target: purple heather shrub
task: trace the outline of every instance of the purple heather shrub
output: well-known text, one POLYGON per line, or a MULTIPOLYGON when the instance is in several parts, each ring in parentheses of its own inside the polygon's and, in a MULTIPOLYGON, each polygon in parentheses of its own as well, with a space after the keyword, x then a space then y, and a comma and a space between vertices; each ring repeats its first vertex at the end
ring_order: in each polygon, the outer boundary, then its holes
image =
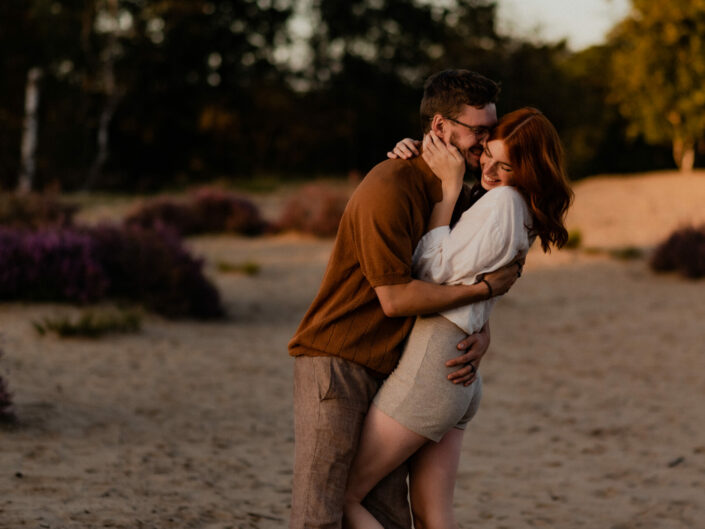
POLYGON ((246 198, 216 188, 203 188, 196 191, 187 200, 179 200, 161 197, 142 204, 129 214, 125 222, 127 226, 137 226, 147 229, 169 228, 174 230, 183 236, 205 233, 231 232, 248 235, 260 234, 266 228, 266 223, 262 218, 256 205, 246 198))
POLYGON ((166 228, 175 230, 183 236, 197 232, 197 223, 192 206, 186 202, 164 197, 160 197, 147 202, 138 206, 129 214, 125 220, 126 226, 137 226, 146 229, 159 229, 166 228))
MULTIPOLYGON (((2 376, 0 376, 0 423, 10 423, 15 421, 16 417, 13 411, 12 404, 12 397, 2 376)), ((0 359, 3 354, 0 350, 0 359)))
POLYGON ((77 210, 77 207, 61 202, 55 195, 31 193, 27 194, 7 193, 0 193, 0 224, 7 227, 37 229, 47 227, 65 227, 73 224, 73 218, 77 210))
POLYGON ((109 295, 113 297, 141 302, 148 308, 164 315, 174 317, 216 318, 224 314, 218 292, 203 274, 203 262, 189 253, 175 231, 163 228, 156 230, 145 229, 135 226, 120 228, 109 226, 99 226, 89 231, 95 244, 103 266, 110 280, 109 295))
POLYGON ((348 193, 322 184, 311 184, 303 187, 293 196, 286 203, 282 214, 277 224, 278 229, 286 231, 291 230, 312 234, 321 237, 330 237, 335 236, 341 218, 349 197, 348 193))
POLYGON ((200 232, 220 232, 224 231, 247 235, 256 235, 262 233, 266 227, 266 223, 262 218, 258 207, 248 199, 217 188, 201 188, 193 194, 193 205, 195 216, 199 223, 200 232))
POLYGON ((223 311, 218 292, 203 274, 203 263, 190 255, 175 232, 164 229, 156 231, 133 227, 98 226, 93 228, 71 229, 51 229, 32 232, 24 230, 0 229, 0 300, 14 299, 77 302, 81 303, 97 301, 107 297, 124 299, 144 304, 147 308, 171 317, 190 316, 200 318, 222 317, 223 311))
POLYGON ((58 300, 82 303, 99 300, 106 293, 109 281, 101 264, 91 237, 72 229, 46 229, 34 232, 4 228, 0 232, 0 299, 58 300))
POLYGON ((675 271, 686 277, 694 279, 705 277, 705 225, 699 227, 687 226, 674 231, 671 235, 656 248, 650 259, 650 265, 653 270, 658 272, 675 271))

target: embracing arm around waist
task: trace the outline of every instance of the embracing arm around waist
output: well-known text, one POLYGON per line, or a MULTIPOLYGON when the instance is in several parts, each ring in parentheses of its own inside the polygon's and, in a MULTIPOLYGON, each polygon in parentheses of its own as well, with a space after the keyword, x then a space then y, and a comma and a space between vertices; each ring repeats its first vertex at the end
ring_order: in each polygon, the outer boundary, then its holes
POLYGON ((377 286, 375 290, 384 314, 389 317, 413 316, 423 314, 430 314, 451 309, 471 303, 488 299, 488 290, 484 284, 462 285, 442 285, 414 279, 409 282, 400 284, 377 286))

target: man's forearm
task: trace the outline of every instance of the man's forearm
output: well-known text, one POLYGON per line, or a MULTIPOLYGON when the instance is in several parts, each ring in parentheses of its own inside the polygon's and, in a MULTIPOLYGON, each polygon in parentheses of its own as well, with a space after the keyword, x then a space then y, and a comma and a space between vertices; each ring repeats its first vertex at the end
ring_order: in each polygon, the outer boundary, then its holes
POLYGON ((397 285, 380 286, 375 289, 385 314, 390 317, 409 316, 434 313, 462 306, 471 303, 488 299, 488 290, 486 285, 482 283, 471 285, 441 285, 418 280, 413 280, 408 283, 397 285))

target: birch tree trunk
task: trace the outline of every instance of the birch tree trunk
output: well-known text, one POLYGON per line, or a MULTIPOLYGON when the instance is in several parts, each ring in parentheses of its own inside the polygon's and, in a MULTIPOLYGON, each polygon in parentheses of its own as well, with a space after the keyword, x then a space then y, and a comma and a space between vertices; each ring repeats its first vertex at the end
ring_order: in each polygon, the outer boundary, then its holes
POLYGON ((110 140, 109 129, 120 98, 115 79, 115 59, 118 54, 118 13, 118 0, 107 0, 108 10, 114 22, 114 26, 107 36, 107 45, 104 51, 102 81, 105 98, 105 103, 101 113, 97 135, 97 152, 89 170, 88 177, 84 185, 84 189, 91 189, 99 180, 109 155, 110 140))
POLYGON ((33 183, 36 167, 36 153, 38 133, 38 110, 40 95, 40 81, 43 74, 42 68, 38 67, 34 67, 28 70, 25 97, 25 110, 21 146, 21 163, 17 191, 21 193, 27 193, 31 191, 33 187, 33 183))
POLYGON ((672 147, 673 145, 673 155, 677 166, 681 172, 689 172, 693 170, 695 157, 695 141, 677 136, 673 139, 672 147))

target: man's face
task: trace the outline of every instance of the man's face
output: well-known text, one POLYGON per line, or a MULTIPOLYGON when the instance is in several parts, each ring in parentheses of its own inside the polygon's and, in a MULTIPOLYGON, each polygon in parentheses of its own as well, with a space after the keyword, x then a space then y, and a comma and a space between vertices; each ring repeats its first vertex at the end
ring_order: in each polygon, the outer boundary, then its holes
POLYGON ((483 151, 485 141, 490 131, 497 123, 496 107, 493 102, 481 108, 465 105, 462 112, 455 118, 445 118, 445 124, 443 140, 453 145, 458 149, 465 159, 468 169, 478 169, 481 155, 483 151))

